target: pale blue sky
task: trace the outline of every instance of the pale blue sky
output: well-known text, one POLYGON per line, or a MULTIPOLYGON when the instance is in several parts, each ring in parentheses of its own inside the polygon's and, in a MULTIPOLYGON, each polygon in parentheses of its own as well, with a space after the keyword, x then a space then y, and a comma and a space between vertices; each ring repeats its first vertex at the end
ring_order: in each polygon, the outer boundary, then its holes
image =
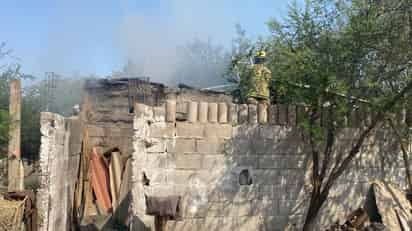
POLYGON ((128 57, 136 55, 169 58, 173 57, 174 47, 196 37, 202 39, 210 38, 216 43, 229 45, 234 33, 234 25, 239 22, 251 37, 268 34, 265 22, 274 17, 281 18, 286 15, 289 1, 275 0, 205 0, 201 1, 189 0, 41 0, 2 0, 0 14, 1 29, 0 34, 0 41, 6 41, 8 46, 14 50, 13 54, 19 58, 24 72, 29 73, 42 77, 45 71, 54 71, 69 75, 74 72, 85 74, 111 75, 112 70, 119 69, 128 57))

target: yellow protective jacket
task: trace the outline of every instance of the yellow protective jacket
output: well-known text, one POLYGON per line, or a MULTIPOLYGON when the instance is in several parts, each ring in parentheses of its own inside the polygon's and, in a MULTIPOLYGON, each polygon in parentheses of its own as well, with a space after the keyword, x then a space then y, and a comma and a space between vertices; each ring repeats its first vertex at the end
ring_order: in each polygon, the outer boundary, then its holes
POLYGON ((249 79, 248 88, 246 92, 246 96, 247 98, 251 97, 259 99, 266 99, 268 100, 270 96, 270 91, 271 71, 263 64, 256 64, 253 66, 253 70, 249 79))

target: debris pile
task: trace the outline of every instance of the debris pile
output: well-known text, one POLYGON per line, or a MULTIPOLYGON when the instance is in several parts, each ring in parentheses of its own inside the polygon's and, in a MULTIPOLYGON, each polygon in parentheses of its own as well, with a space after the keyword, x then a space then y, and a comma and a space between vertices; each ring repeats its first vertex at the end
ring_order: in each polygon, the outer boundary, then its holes
POLYGON ((380 230, 401 231, 411 230, 412 220, 412 207, 404 192, 392 184, 381 181, 374 181, 368 191, 365 202, 364 207, 356 210, 349 214, 344 223, 342 224, 338 221, 326 231, 376 231, 380 230))
POLYGON ((130 203, 126 201, 129 198, 131 169, 130 156, 122 155, 121 151, 117 148, 112 148, 104 152, 95 147, 87 151, 87 132, 86 130, 83 141, 83 151, 76 188, 74 200, 74 212, 73 216, 74 224, 80 228, 93 226, 98 229, 110 224, 110 226, 117 225, 127 225, 127 216, 130 203))

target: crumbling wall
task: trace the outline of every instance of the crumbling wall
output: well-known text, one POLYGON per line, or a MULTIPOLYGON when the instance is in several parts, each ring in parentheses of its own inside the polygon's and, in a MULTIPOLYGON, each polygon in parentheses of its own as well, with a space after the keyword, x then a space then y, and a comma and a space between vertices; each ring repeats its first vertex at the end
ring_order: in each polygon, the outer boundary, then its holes
POLYGON ((40 186, 37 195, 37 206, 39 213, 39 230, 47 231, 54 230, 70 230, 71 224, 71 213, 73 194, 77 177, 81 144, 81 140, 78 138, 80 134, 80 122, 77 117, 65 118, 57 114, 46 112, 41 113, 41 142, 39 163, 40 167, 40 171, 39 175, 40 181, 40 186))
MULTIPOLYGON (((178 195, 182 197, 183 217, 181 221, 168 222, 169 230, 283 230, 287 225, 292 229, 301 227, 307 205, 310 186, 308 156, 309 150, 295 125, 299 117, 299 107, 280 105, 273 105, 268 108, 263 105, 237 105, 224 103, 202 102, 178 102, 169 99, 165 104, 155 107, 140 104, 136 105, 136 115, 134 121, 134 152, 132 161, 133 171, 133 212, 135 217, 134 230, 143 230, 142 226, 153 229, 153 217, 145 216, 145 195, 158 196, 178 195), (177 121, 179 104, 186 104, 185 116, 177 121), (150 185, 144 185, 142 181, 143 173, 150 181, 150 185)), ((330 194, 330 199, 323 209, 318 223, 319 227, 327 225, 361 205, 370 181, 374 178, 381 178, 404 184, 404 171, 397 146, 390 133, 385 130, 378 132, 366 142, 361 154, 352 164, 352 171, 341 177, 330 194)), ((350 147, 359 129, 349 127, 338 137, 336 154, 347 151, 350 147)))

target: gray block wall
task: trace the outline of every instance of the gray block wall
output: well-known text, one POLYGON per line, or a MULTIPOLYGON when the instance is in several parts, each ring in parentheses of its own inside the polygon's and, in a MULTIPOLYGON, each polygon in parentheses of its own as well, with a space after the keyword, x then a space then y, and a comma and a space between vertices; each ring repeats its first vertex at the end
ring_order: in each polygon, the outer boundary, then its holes
MULTIPOLYGON (((262 105, 238 105, 208 102, 178 102, 169 99, 164 105, 153 107, 137 103, 134 122, 133 187, 133 211, 135 218, 134 230, 143 230, 143 226, 153 230, 153 217, 145 215, 144 195, 160 196, 179 195, 183 197, 183 220, 168 222, 169 230, 270 230, 299 229, 303 223, 310 188, 309 179, 308 149, 295 125, 299 115, 299 108, 293 106, 273 105, 269 107, 262 105), (183 121, 176 121, 176 106, 182 103, 186 104, 187 118, 183 121), (241 172, 249 171, 251 178, 250 185, 240 185, 241 172), (150 186, 144 186, 141 180, 144 173, 150 180, 150 186)), ((319 228, 329 224, 361 205, 371 180, 375 178, 384 178, 404 185, 404 170, 397 160, 401 157, 389 133, 381 130, 367 142, 360 155, 354 162, 352 168, 356 170, 341 177, 330 195, 330 199, 322 210, 318 224, 319 228), (382 161, 383 157, 392 161, 382 161)), ((341 135, 336 153, 343 152, 352 145, 352 139, 359 129, 347 128, 341 135)))

